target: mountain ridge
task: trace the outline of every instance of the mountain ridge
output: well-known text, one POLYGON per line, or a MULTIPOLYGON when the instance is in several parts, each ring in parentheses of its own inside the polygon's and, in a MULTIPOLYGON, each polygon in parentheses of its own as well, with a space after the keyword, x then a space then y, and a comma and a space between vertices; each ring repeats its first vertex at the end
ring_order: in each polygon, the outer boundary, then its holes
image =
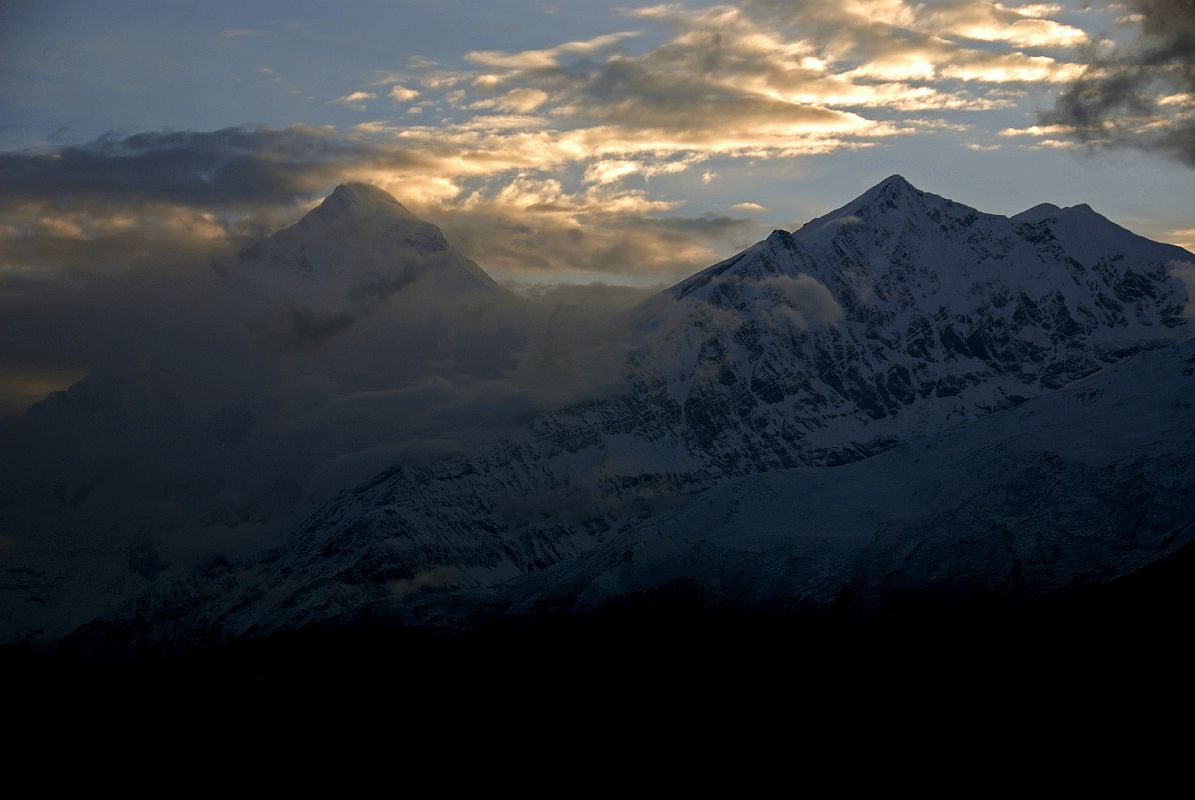
POLYGON ((1007 410, 908 443, 876 457, 836 468, 801 467, 732 479, 574 558, 497 585, 467 590, 468 602, 453 598, 451 592, 407 594, 377 600, 347 615, 407 626, 460 625, 597 613, 614 601, 649 607, 678 598, 699 608, 776 613, 833 614, 862 619, 881 617, 893 596, 919 596, 949 618, 971 611, 958 598, 996 606, 1059 590, 1086 587, 1117 579, 1180 550, 1195 540, 1195 416, 1187 399, 1195 386, 1195 340, 1189 339, 1130 358, 1068 387, 1007 410), (1085 435, 1093 421, 1105 423, 1106 436, 1097 440, 1085 435), (1132 419, 1137 427, 1107 425, 1132 419))
POLYGON ((136 611, 159 618, 158 636, 207 629, 222 637, 258 635, 324 620, 397 593, 479 590, 580 557, 689 497, 743 476, 799 467, 832 467, 864 460, 924 436, 1008 409, 1072 383, 1144 350, 1164 348, 1190 335, 1185 287, 1167 272, 1179 249, 1142 239, 1097 216, 1057 215, 1032 224, 985 213, 918 190, 895 175, 837 211, 790 233, 780 232, 660 293, 633 311, 637 345, 626 362, 625 386, 619 393, 535 418, 527 432, 476 454, 418 468, 398 467, 340 495, 297 528, 283 548, 258 560, 220 565, 136 611))

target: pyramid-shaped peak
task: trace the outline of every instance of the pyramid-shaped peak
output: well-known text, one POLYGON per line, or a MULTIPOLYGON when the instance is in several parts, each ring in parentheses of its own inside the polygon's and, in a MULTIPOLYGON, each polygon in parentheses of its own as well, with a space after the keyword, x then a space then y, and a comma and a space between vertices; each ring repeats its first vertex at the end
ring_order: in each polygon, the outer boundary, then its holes
POLYGON ((859 201, 867 201, 879 199, 889 200, 905 196, 915 196, 925 194, 910 183, 902 176, 897 173, 880 182, 860 196, 859 201))
POLYGON ((342 219, 363 216, 388 215, 412 219, 416 218, 391 195, 378 187, 367 183, 351 182, 338 185, 328 197, 308 215, 325 222, 331 222, 342 219))
POLYGON ((879 183, 876 188, 882 188, 887 187, 891 189, 909 189, 917 191, 908 180, 901 175, 897 174, 893 174, 879 183))
POLYGON ((911 184, 901 175, 895 174, 874 185, 845 206, 819 219, 823 221, 848 216, 861 216, 865 218, 886 215, 896 211, 905 211, 919 208, 927 203, 943 199, 918 189, 911 184))
POLYGON ((958 220, 960 225, 969 225, 974 219, 993 216, 933 193, 919 189, 898 174, 894 174, 881 181, 845 205, 807 223, 795 234, 802 239, 837 236, 842 230, 854 230, 851 226, 864 223, 897 235, 910 225, 921 226, 927 231, 946 223, 950 219, 958 220))
POLYGON ((361 182, 349 182, 338 185, 333 191, 329 198, 337 198, 345 202, 368 204, 381 203, 387 205, 401 205, 394 197, 375 185, 361 182))

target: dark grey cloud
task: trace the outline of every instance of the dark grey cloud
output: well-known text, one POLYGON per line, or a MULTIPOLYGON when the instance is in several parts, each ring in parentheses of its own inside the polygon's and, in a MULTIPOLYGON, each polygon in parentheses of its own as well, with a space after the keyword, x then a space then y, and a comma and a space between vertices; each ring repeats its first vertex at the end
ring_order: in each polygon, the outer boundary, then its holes
MULTIPOLYGON (((499 275, 559 270, 617 274, 651 271, 675 277, 748 243, 759 233, 750 221, 714 215, 683 217, 658 213, 676 203, 653 203, 640 192, 562 194, 555 179, 533 179, 514 162, 487 163, 490 156, 473 141, 406 141, 297 126, 283 130, 232 128, 209 132, 162 131, 122 137, 112 134, 88 143, 35 152, 0 152, 0 285, 28 272, 58 276, 146 267, 164 269, 236 248, 248 236, 260 236, 294 221, 303 205, 344 180, 380 176, 411 207, 435 218, 462 249, 499 275), (480 187, 480 202, 437 201, 426 193, 427 184, 463 200, 480 187), (541 198, 524 199, 550 185, 541 198)), ((296 331, 313 331, 312 325, 296 324, 296 331)))
POLYGON ((1129 7, 1139 18, 1139 27, 1132 42, 1109 58, 1093 57, 1089 74, 1063 89, 1053 108, 1041 114, 1043 123, 1062 126, 1080 141, 1101 146, 1127 146, 1162 153, 1195 168, 1195 0, 1131 0, 1129 7))
MULTIPOLYGON (((376 146, 315 127, 296 126, 282 130, 231 128, 207 132, 185 131, 158 131, 122 136, 112 133, 88 143, 45 152, 0 152, 0 204, 44 200, 56 202, 96 199, 129 203, 164 203, 222 209, 269 203, 288 203, 320 191, 347 166, 380 158, 376 146)), ((401 154, 391 152, 386 158, 402 160, 401 154)))

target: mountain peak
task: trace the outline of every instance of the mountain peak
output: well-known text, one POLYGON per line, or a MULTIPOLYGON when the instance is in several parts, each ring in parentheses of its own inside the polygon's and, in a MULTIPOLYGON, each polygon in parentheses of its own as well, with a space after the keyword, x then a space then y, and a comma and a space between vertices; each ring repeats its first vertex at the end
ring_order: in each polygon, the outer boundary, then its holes
POLYGON ((260 282, 266 293, 283 298, 288 306, 333 319, 356 315, 361 304, 376 304, 419 280, 448 299, 479 291, 504 292, 481 268, 452 248, 436 225, 419 219, 382 188, 363 183, 344 183, 293 225, 245 247, 237 257, 244 266, 231 268, 260 282))
POLYGON ((1051 203, 1045 202, 1012 216, 1011 219, 1017 222, 1031 223, 1036 223, 1055 216, 1063 210, 1060 207, 1051 203))
POLYGON ((1032 208, 1014 215, 1011 219, 1017 222, 1034 224, 1047 220, 1055 220, 1066 219, 1110 222, 1107 218, 1095 211, 1090 205, 1083 203, 1071 206, 1062 207, 1049 203, 1042 203, 1032 208))
POLYGON ((358 182, 348 182, 337 185, 328 199, 336 198, 342 201, 360 204, 374 204, 378 203, 401 206, 393 196, 373 184, 358 182))
POLYGON ((900 174, 893 174, 879 183, 875 188, 890 187, 905 189, 910 189, 914 191, 919 191, 900 174))
POLYGON ((391 195, 378 187, 367 183, 351 182, 338 185, 328 197, 307 216, 328 224, 342 219, 366 216, 386 216, 416 219, 408 210, 391 195))
POLYGON ((863 205, 872 205, 878 202, 885 205, 896 205, 903 199, 920 196, 924 194, 899 174, 895 174, 885 179, 868 190, 856 200, 854 204, 863 205))
POLYGON ((889 226, 903 227, 903 221, 931 213, 933 208, 955 205, 944 198, 918 189, 899 174, 894 174, 879 182, 847 204, 823 216, 806 223, 799 231, 804 237, 825 235, 833 236, 842 225, 862 222, 879 223, 889 226))

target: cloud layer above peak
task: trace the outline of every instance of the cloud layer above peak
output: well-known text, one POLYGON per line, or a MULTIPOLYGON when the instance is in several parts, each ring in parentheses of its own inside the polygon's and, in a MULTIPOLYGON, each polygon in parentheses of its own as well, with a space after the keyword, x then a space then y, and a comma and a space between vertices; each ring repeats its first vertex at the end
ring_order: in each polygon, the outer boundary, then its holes
MULTIPOLYGON (((1184 157, 1182 126, 1191 109, 1181 79, 1166 96, 1147 94, 1166 81, 1141 78, 1140 64, 1156 65, 1155 77, 1182 73, 1185 34, 1160 23, 1180 0, 1133 0, 1133 14, 1100 4, 1006 4, 989 0, 749 0, 719 5, 653 4, 609 11, 602 31, 589 28, 524 47, 466 46, 434 58, 408 48, 383 69, 349 71, 334 90, 311 98, 317 113, 300 124, 107 134, 66 145, 51 141, 29 150, 0 152, 0 275, 53 270, 51 262, 31 263, 32 254, 105 238, 132 224, 209 240, 261 233, 293 219, 339 181, 376 182, 460 241, 469 254, 503 279, 527 283, 611 279, 647 285, 673 280, 743 246, 775 226, 792 227, 813 209, 782 207, 768 187, 783 176, 797 177, 811 159, 945 147, 962 156, 992 158, 1016 151, 1048 153, 1147 129, 1155 147, 1184 157), (1133 60, 1108 37, 1107 27, 1136 42, 1133 60), (1059 96, 1049 120, 1033 118, 1059 96), (1133 92, 1112 97, 1132 74, 1133 92)), ((218 46, 265 53, 274 41, 318 43, 317 32, 255 21, 221 27, 218 46)), ((264 88, 302 95, 281 66, 257 64, 252 72, 264 88)))

